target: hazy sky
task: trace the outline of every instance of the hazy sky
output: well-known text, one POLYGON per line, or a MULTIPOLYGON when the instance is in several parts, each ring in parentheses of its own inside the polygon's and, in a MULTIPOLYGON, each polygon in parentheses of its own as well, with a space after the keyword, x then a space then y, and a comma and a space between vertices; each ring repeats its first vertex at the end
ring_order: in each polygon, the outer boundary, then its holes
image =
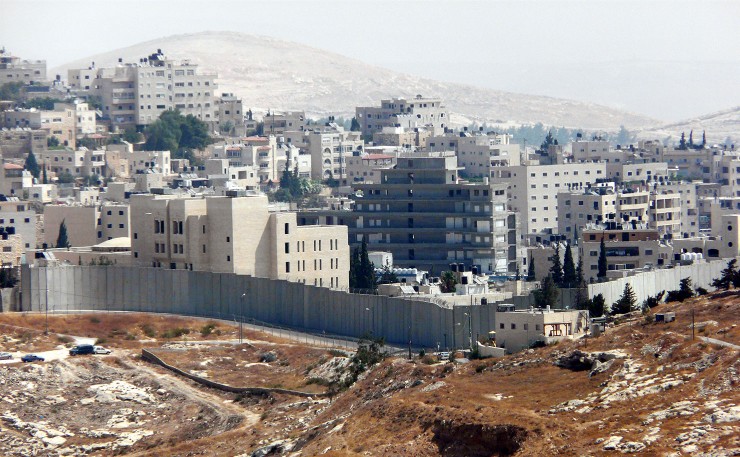
POLYGON ((271 36, 329 50, 395 70, 441 80, 467 83, 496 89, 569 98, 609 105, 671 121, 740 105, 740 1, 559 1, 456 1, 358 1, 140 0, 0 0, 0 44, 24 58, 47 59, 50 68, 68 61, 167 35, 213 30, 225 30, 271 36))

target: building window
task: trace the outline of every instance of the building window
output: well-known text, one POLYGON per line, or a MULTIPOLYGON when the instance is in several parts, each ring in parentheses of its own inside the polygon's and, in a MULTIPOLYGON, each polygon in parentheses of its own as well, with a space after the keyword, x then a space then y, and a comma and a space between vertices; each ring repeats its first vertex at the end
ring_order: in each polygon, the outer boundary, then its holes
POLYGON ((289 223, 285 223, 284 226, 284 232, 286 235, 289 234, 289 223))
POLYGON ((229 243, 230 242, 230 238, 228 235, 226 238, 226 242, 229 243))
POLYGON ((284 249, 286 254, 288 254, 290 253, 289 244, 290 243, 286 242, 284 244, 284 249))
POLYGON ((504 323, 500 323, 500 329, 505 329, 505 325, 504 323))
POLYGON ((516 329, 516 325, 515 323, 511 323, 511 329, 514 330, 516 329))
POLYGON ((230 263, 231 258, 230 260, 230 256, 227 255, 226 259, 228 263, 229 261, 230 263))
POLYGON ((290 271, 290 262, 286 262, 285 265, 285 269, 286 273, 289 273, 290 271))
POLYGON ((205 255, 206 251, 206 246, 204 243, 202 246, 202 251, 205 255))

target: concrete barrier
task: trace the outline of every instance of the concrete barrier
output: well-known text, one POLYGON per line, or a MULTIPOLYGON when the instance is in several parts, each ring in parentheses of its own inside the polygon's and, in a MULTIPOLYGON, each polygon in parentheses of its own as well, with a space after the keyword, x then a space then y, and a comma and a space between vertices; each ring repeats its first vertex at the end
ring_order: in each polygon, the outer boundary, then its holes
MULTIPOLYGON (((367 334, 384 337, 389 344, 432 348, 441 347, 464 347, 471 333, 475 339, 496 329, 495 314, 497 303, 460 305, 453 306, 440 300, 428 301, 398 297, 356 294, 292 282, 232 274, 122 266, 83 266, 22 267, 22 287, 20 311, 70 312, 80 310, 153 312, 232 320, 255 320, 282 327, 313 333, 359 338, 367 334)), ((632 285, 639 302, 664 290, 678 289, 681 278, 691 277, 694 285, 710 289, 712 279, 718 277, 728 261, 720 260, 643 273, 609 282, 588 285, 589 297, 602 293, 608 306, 619 299, 627 282, 632 285)), ((560 308, 574 308, 575 290, 562 290, 560 308)), ((533 304, 532 296, 518 296, 506 301, 521 310, 533 304)))

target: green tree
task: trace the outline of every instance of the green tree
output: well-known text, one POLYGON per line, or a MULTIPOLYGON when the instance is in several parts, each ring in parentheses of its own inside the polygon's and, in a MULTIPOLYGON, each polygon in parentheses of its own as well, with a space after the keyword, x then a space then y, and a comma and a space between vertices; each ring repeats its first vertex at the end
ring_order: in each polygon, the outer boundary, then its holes
POLYGON ((548 149, 550 145, 557 145, 558 143, 554 136, 552 134, 552 130, 549 130, 545 138, 541 144, 540 147, 539 151, 543 152, 547 152, 548 149))
POLYGON ((67 172, 61 172, 58 176, 58 183, 73 183, 75 180, 74 176, 71 173, 67 172))
POLYGON ((48 183, 47 168, 45 163, 42 169, 42 183, 44 184, 48 184, 49 182, 48 183))
POLYGON ((361 127, 358 121, 354 116, 351 121, 351 125, 350 130, 353 131, 360 131, 361 129, 361 127))
POLYGON ((625 314, 630 312, 636 309, 637 301, 634 291, 628 282, 625 286, 623 293, 619 300, 613 304, 611 314, 615 315, 620 314, 625 314))
POLYGON ((715 289, 728 290, 731 284, 734 284, 735 279, 738 275, 738 271, 736 267, 737 260, 733 258, 734 259, 729 260, 726 267, 722 270, 719 278, 716 278, 712 281, 711 286, 717 288, 715 289))
POLYGON ((598 294, 588 301, 588 307, 589 313, 591 317, 600 317, 604 315, 607 311, 607 307, 605 299, 602 294, 598 294))
POLYGON ((571 246, 570 242, 567 242, 563 265, 563 286, 566 287, 571 288, 577 285, 577 274, 576 269, 573 258, 571 246))
POLYGON ((57 98, 53 98, 45 97, 43 98, 37 98, 26 101, 24 104, 27 108, 35 108, 41 110, 54 110, 54 103, 62 103, 65 101, 57 98))
POLYGON ((25 161, 24 168, 32 174, 34 178, 39 178, 40 172, 41 171, 38 163, 33 152, 30 152, 25 161))
POLYGON ((604 280, 607 275, 607 262, 605 245, 604 238, 604 234, 602 234, 602 238, 600 244, 600 249, 598 261, 598 269, 597 278, 600 280, 604 280))
POLYGON ((674 301, 682 302, 688 299, 693 297, 695 293, 692 287, 692 281, 690 277, 681 279, 680 284, 679 290, 675 290, 667 292, 666 302, 676 302, 674 301))
POLYGON ((378 281, 379 284, 394 284, 400 282, 397 276, 390 265, 384 265, 382 269, 381 275, 378 281))
POLYGON ((221 124, 220 129, 219 129, 221 134, 227 134, 227 135, 231 134, 234 129, 234 123, 230 120, 228 120, 221 124))
POLYGON ((351 280, 350 287, 363 290, 373 290, 377 289, 377 282, 373 264, 369 259, 366 241, 363 239, 360 249, 353 253, 353 257, 350 262, 350 278, 351 280))
POLYGON ((534 262, 533 257, 529 257, 529 262, 526 280, 530 282, 535 281, 536 277, 535 265, 534 262))
POLYGON ((707 143, 706 140, 706 133, 707 132, 703 131, 702 136, 702 141, 700 147, 700 149, 704 149, 705 148, 707 143))
POLYGON ((141 142, 143 138, 141 134, 133 127, 129 127, 124 130, 124 132, 121 138, 125 141, 132 144, 137 144, 141 142))
POLYGON ((685 150, 687 149, 687 145, 684 132, 682 132, 681 135, 680 142, 679 140, 679 145, 678 149, 681 150, 685 150))
POLYGON ((576 272, 576 282, 579 286, 583 283, 585 283, 585 280, 583 268, 583 257, 579 255, 578 265, 577 263, 576 272))
POLYGON ((648 296, 643 302, 642 306, 643 312, 647 309, 651 309, 660 304, 665 294, 665 291, 661 291, 660 293, 655 296, 648 296))
POLYGON ((550 275, 552 279, 558 287, 562 286, 563 282, 563 270, 561 261, 560 256, 560 244, 558 241, 555 245, 554 255, 551 258, 552 264, 550 270, 550 275))
POLYGON ((148 126, 145 131, 146 140, 143 147, 144 150, 166 150, 173 151, 173 157, 187 159, 194 163, 195 159, 192 150, 197 149, 202 149, 210 143, 207 124, 201 121, 192 115, 182 116, 179 111, 166 111, 161 114, 159 119, 148 126))
POLYGON ((550 274, 542 281, 540 288, 534 291, 535 306, 539 308, 545 308, 549 306, 554 309, 558 304, 560 296, 560 290, 550 274))
POLYGON ((84 137, 78 140, 77 141, 77 146, 80 147, 84 147, 88 149, 89 150, 94 150, 97 148, 97 144, 94 139, 87 137, 89 136, 84 136, 84 137))
POLYGON ((22 101, 25 97, 25 88, 23 82, 11 82, 0 85, 0 101, 11 101, 18 102, 22 101))
POLYGON ((64 218, 60 225, 56 245, 56 247, 61 248, 66 248, 70 247, 70 244, 68 238, 66 222, 64 218))
POLYGON ((629 145, 633 140, 634 136, 626 129, 624 125, 621 125, 618 133, 616 139, 617 144, 624 146, 629 145))
POLYGON ((455 291, 455 287, 457 283, 456 277, 452 271, 446 271, 441 274, 440 280, 440 288, 443 293, 451 293, 455 291))
POLYGON ((60 146, 60 143, 58 138, 54 136, 49 136, 47 139, 47 147, 52 148, 56 148, 60 146))
POLYGON ((688 148, 692 149, 696 148, 695 147, 693 140, 693 130, 690 130, 690 132, 688 144, 688 148))
POLYGON ((104 109, 103 108, 103 103, 102 98, 101 96, 93 95, 89 95, 86 97, 86 101, 91 109, 100 110, 104 109))

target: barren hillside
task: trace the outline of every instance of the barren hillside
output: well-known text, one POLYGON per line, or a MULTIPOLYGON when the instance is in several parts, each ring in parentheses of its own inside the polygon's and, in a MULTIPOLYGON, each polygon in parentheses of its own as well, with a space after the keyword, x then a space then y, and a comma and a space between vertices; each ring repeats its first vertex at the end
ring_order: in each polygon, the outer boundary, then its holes
POLYGON ((310 116, 319 117, 331 114, 345 116, 353 115, 355 106, 378 104, 380 99, 396 96, 413 96, 417 94, 442 97, 453 114, 453 121, 468 123, 473 121, 493 123, 511 122, 516 124, 541 122, 548 125, 592 129, 617 130, 621 124, 633 129, 659 125, 658 121, 647 117, 599 105, 548 97, 518 94, 459 84, 442 82, 399 73, 329 52, 282 40, 231 32, 204 32, 165 37, 72 62, 51 70, 50 74, 66 74, 67 68, 85 68, 93 61, 99 66, 114 65, 120 57, 125 61, 134 62, 160 48, 168 55, 177 59, 188 59, 201 65, 205 70, 219 73, 220 92, 233 92, 242 97, 247 105, 258 112, 268 109, 287 110, 305 110, 310 116))
POLYGON ((708 143, 724 143, 728 137, 732 138, 736 144, 740 138, 740 107, 739 107, 712 113, 678 122, 644 130, 638 133, 639 138, 654 139, 662 139, 671 136, 676 143, 683 131, 687 137, 690 131, 693 130, 695 140, 701 140, 702 131, 706 131, 708 143))

